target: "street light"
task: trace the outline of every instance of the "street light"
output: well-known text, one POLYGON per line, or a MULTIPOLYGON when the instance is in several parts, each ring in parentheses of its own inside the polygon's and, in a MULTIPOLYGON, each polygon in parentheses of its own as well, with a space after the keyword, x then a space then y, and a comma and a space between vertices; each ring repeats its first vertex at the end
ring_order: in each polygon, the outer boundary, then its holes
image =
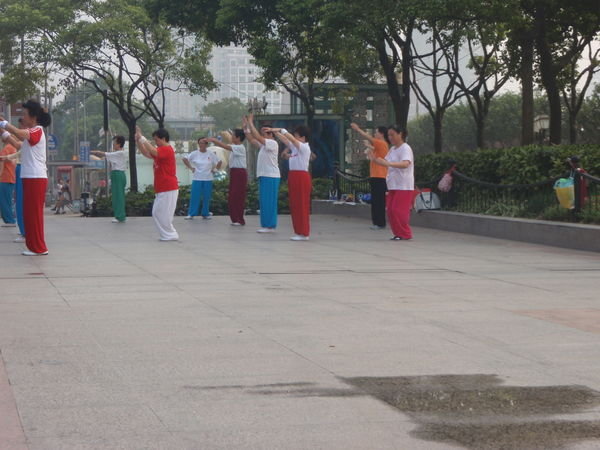
POLYGON ((546 136, 546 132, 549 128, 550 119, 548 115, 539 115, 534 118, 533 125, 534 132, 537 137, 539 145, 541 145, 544 143, 546 136))

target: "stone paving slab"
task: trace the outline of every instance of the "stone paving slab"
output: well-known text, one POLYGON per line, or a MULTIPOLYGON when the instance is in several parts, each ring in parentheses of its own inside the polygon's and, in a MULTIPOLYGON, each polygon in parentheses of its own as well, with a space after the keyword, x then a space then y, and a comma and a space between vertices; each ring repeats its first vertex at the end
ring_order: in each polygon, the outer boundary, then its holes
POLYGON ((188 221, 176 217, 180 242, 159 242, 151 218, 129 218, 126 224, 113 224, 106 218, 86 219, 68 215, 46 217, 48 257, 21 257, 21 245, 12 242, 15 229, 0 229, 0 449, 214 449, 246 448, 403 449, 494 448, 494 439, 483 439, 481 429, 504 434, 497 444, 525 442, 523 432, 542 437, 538 448, 597 448, 600 444, 600 331, 598 327, 600 256, 596 254, 419 228, 411 242, 389 242, 389 231, 371 231, 366 220, 314 215, 310 242, 290 242, 290 217, 281 216, 277 234, 257 235, 257 218, 250 216, 246 227, 230 227, 226 217, 188 221), (519 404, 505 404, 505 387, 533 395, 540 413, 516 414, 519 404), (465 406, 479 419, 457 420, 463 411, 452 398, 490 398, 483 411, 480 402, 465 406), (580 402, 566 412, 560 406, 574 385, 582 388, 580 402), (380 395, 359 386, 395 380, 380 395), (423 396, 428 400, 405 408, 404 399, 423 396), (558 394, 536 399, 536 386, 558 394), (478 385, 480 375, 493 377, 494 383, 478 385), (554 419, 570 425, 550 425, 554 419))

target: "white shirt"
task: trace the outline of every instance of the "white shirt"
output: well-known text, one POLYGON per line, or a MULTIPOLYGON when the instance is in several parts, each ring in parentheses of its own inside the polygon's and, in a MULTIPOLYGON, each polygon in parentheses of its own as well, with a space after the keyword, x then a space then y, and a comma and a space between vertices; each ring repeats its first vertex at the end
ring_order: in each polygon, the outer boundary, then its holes
POLYGON ((193 180, 198 181, 210 181, 214 179, 213 170, 219 162, 219 159, 216 154, 208 150, 204 152, 197 150, 187 155, 184 156, 190 163, 195 170, 193 174, 193 180))
POLYGON ((278 162, 278 156, 279 148, 277 142, 271 139, 265 139, 265 144, 260 147, 257 160, 257 177, 263 177, 280 178, 280 174, 278 162))
POLYGON ((386 182, 388 190, 414 190, 414 161, 412 149, 407 143, 405 143, 398 147, 391 147, 385 159, 390 162, 410 161, 412 163, 406 168, 400 168, 388 167, 386 182))
POLYGON ((110 152, 105 153, 105 157, 110 164, 111 170, 126 171, 127 161, 127 156, 125 150, 116 151, 110 152))
POLYGON ((311 151, 310 147, 308 143, 299 143, 299 146, 290 145, 291 155, 289 161, 289 170, 302 171, 308 171, 310 159, 311 151))
POLYGON ((36 126, 28 130, 30 131, 30 139, 22 141, 21 152, 21 178, 47 178, 46 155, 46 139, 42 126, 36 126))
POLYGON ((230 144, 231 150, 231 155, 229 161, 229 168, 247 168, 246 153, 246 149, 244 145, 240 144, 230 144))

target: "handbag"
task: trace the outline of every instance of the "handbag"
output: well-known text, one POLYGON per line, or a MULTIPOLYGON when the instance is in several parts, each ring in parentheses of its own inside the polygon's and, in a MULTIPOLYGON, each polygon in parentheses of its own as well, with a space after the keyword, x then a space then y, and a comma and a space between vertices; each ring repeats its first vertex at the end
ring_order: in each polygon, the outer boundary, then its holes
POLYGON ((416 197, 414 205, 414 209, 418 212, 422 210, 437 210, 441 209, 441 203, 439 197, 435 193, 430 190, 422 190, 416 197))
POLYGON ((561 178, 556 181, 554 185, 554 189, 558 200, 561 207, 568 209, 573 209, 575 196, 574 189, 574 180, 571 176, 570 178, 561 178))

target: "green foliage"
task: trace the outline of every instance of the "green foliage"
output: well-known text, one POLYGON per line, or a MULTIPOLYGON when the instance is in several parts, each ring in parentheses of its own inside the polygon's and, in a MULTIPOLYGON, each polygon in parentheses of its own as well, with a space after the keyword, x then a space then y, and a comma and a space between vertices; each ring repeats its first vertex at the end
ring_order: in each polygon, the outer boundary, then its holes
POLYGON ((212 117, 215 121, 215 126, 217 130, 223 130, 237 128, 241 128, 242 122, 242 118, 247 112, 246 106, 241 101, 238 97, 227 98, 207 104, 203 109, 203 113, 212 117))

